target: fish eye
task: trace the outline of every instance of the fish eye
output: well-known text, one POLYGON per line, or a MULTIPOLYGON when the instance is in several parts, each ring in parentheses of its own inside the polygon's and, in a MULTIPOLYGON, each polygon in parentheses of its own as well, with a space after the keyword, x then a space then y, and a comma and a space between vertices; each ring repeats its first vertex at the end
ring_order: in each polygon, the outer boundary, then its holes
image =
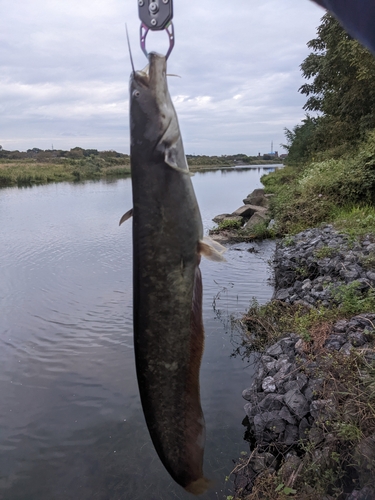
POLYGON ((132 97, 138 98, 140 94, 141 93, 137 90, 134 90, 132 94, 134 96, 132 97))

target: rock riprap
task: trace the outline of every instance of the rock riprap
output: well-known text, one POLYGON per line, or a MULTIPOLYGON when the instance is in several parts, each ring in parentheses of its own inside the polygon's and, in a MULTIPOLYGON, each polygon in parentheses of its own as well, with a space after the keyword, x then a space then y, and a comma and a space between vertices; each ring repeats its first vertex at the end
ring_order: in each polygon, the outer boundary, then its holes
MULTIPOLYGON (((247 417, 244 423, 247 427, 246 435, 252 451, 250 458, 239 467, 238 472, 234 472, 235 482, 236 498, 243 498, 252 491, 254 480, 262 473, 280 472, 281 476, 291 476, 302 462, 302 443, 306 443, 317 447, 316 465, 324 468, 329 462, 330 449, 325 440, 330 438, 322 431, 322 423, 334 418, 336 408, 333 398, 323 396, 324 376, 316 363, 305 350, 305 343, 300 336, 292 333, 272 345, 262 354, 258 355, 256 375, 250 387, 243 391, 242 396, 247 401, 244 408, 247 417)), ((347 356, 351 349, 359 348, 371 363, 375 358, 373 342, 366 342, 375 336, 374 322, 375 314, 363 314, 347 320, 340 320, 334 324, 325 344, 327 350, 340 350, 347 356), (342 351, 344 345, 350 345, 350 350, 342 351)), ((369 474, 375 474, 375 459, 369 470, 361 471, 361 461, 359 461, 358 475, 364 475, 367 480, 369 474)), ((375 438, 366 438, 357 446, 360 454, 362 448, 371 446, 375 438)), ((355 496, 361 491, 355 491, 348 494, 347 499, 362 498, 355 496)), ((362 488, 364 492, 369 490, 367 485, 362 488)))
POLYGON ((337 232, 332 226, 328 225, 321 229, 310 229, 283 240, 277 244, 274 261, 275 290, 274 298, 281 301, 292 304, 297 303, 308 307, 320 305, 328 307, 337 302, 335 291, 340 285, 347 285, 354 282, 359 290, 365 291, 375 286, 375 243, 371 236, 367 236, 360 242, 352 242, 348 236, 337 232))
POLYGON ((265 194, 263 189, 256 189, 243 200, 244 204, 233 212, 221 214, 214 217, 213 220, 220 227, 209 231, 212 238, 221 242, 247 240, 252 237, 253 229, 258 223, 268 223, 270 219, 268 211, 269 201, 270 195, 265 194))

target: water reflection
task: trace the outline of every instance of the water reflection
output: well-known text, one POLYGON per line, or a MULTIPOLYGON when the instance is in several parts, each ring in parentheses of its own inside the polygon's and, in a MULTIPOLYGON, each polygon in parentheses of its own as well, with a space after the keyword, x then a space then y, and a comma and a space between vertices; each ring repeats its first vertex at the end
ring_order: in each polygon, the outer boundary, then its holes
MULTIPOLYGON (((160 499, 186 499, 191 497, 172 481, 156 456, 143 419, 135 377, 132 334, 131 250, 131 224, 118 225, 119 217, 131 207, 131 187, 129 178, 113 182, 90 182, 75 184, 54 184, 26 189, 13 188, 0 190, 0 219, 3 237, 0 243, 0 316, 0 391, 2 398, 0 409, 0 498, 23 500, 160 499)), ((232 468, 232 459, 237 457, 244 447, 241 424, 243 413, 242 389, 250 384, 252 367, 230 356, 233 351, 233 335, 228 318, 242 314, 254 295, 261 302, 267 301, 273 291, 267 280, 267 260, 272 254, 273 244, 262 243, 257 254, 248 253, 246 243, 228 248, 226 264, 202 261, 206 344, 201 373, 202 404, 207 424, 207 443, 205 457, 205 472, 215 483, 215 488, 203 496, 203 500, 217 499, 230 494, 230 487, 224 480, 232 468), (214 298, 224 287, 227 291, 216 298, 216 314, 213 308, 214 298)), ((261 186, 259 178, 265 172, 262 167, 224 175, 221 171, 195 175, 193 179, 206 230, 213 225, 211 218, 220 213, 235 210, 250 191, 261 186)))

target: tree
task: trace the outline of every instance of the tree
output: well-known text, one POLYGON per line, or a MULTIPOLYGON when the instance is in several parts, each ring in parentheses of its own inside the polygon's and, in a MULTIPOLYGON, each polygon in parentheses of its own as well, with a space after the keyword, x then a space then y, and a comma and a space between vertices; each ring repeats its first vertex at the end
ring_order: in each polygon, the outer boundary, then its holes
POLYGON ((375 127, 375 60, 370 52, 358 42, 350 37, 331 15, 327 14, 322 17, 321 23, 317 30, 318 37, 308 42, 307 46, 313 50, 301 65, 302 75, 311 81, 301 86, 299 91, 309 97, 304 107, 305 111, 317 111, 320 115, 319 124, 320 134, 324 149, 345 142, 352 142, 363 137, 368 130, 375 127))

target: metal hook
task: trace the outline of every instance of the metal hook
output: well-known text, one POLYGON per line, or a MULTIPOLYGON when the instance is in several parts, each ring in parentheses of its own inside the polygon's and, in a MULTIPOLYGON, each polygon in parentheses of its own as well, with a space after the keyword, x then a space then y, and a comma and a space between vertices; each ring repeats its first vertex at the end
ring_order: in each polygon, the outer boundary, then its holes
MULTIPOLYGON (((172 22, 171 22, 165 27, 165 31, 167 32, 169 39, 169 48, 165 57, 166 57, 167 60, 169 56, 173 49, 175 42, 174 31, 174 27, 172 22)), ((140 31, 140 42, 142 50, 148 59, 148 53, 146 49, 146 38, 148 33, 150 29, 147 25, 142 22, 141 24, 140 31)))

